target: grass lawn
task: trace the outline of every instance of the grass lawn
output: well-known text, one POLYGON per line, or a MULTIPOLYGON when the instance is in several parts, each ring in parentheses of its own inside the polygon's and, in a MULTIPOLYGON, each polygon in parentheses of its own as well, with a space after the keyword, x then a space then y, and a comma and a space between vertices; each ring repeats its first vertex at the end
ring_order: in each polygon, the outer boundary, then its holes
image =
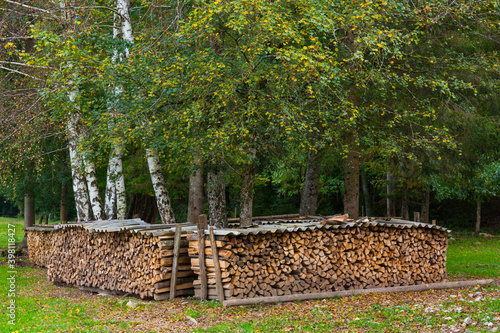
MULTIPOLYGON (((179 298, 174 301, 155 302, 137 300, 139 304, 134 309, 125 304, 134 298, 92 295, 75 288, 55 286, 46 280, 45 269, 24 266, 16 268, 16 325, 8 324, 7 307, 11 298, 7 297, 9 284, 7 279, 10 275, 7 265, 0 265, 0 332, 185 332, 402 332, 463 332, 467 329, 473 332, 489 332, 500 326, 500 287, 495 285, 449 290, 391 294, 372 294, 353 297, 288 303, 282 304, 224 308, 217 302, 201 302, 191 299, 179 298)), ((500 238, 455 237, 450 243, 448 254, 448 271, 451 279, 457 279, 500 276, 500 238)), ((6 224, 13 220, 0 218, 1 246, 7 246, 5 234, 7 230, 6 224)), ((16 230, 18 240, 22 239, 22 230, 16 230)), ((15 223, 22 225, 22 221, 15 219, 15 223)))
POLYGON ((14 225, 15 229, 15 237, 17 243, 22 240, 24 232, 23 229, 23 220, 18 218, 8 218, 0 217, 0 249, 8 247, 8 233, 9 225, 14 225))

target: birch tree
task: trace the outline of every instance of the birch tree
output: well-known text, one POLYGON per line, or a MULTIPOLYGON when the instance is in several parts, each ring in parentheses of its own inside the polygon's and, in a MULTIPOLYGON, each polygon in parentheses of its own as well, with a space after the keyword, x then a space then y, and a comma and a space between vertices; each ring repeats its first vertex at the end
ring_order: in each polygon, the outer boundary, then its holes
MULTIPOLYGON (((106 193, 106 214, 108 218, 114 217, 115 208, 117 217, 121 219, 125 217, 126 209, 125 184, 123 174, 123 145, 119 144, 115 144, 109 160, 106 193)), ((157 150, 150 143, 146 150, 146 156, 149 170, 162 223, 175 223, 175 217, 170 200, 165 180, 161 170, 160 158, 157 150)), ((114 21, 113 37, 116 38, 122 37, 129 45, 134 43, 133 32, 129 10, 130 10, 130 0, 117 0, 114 21)), ((111 103, 112 112, 117 112, 119 98, 123 96, 124 90, 123 85, 116 84, 113 94, 113 99, 111 103)), ((114 61, 117 62, 129 57, 130 53, 127 46, 122 55, 115 49, 114 61)), ((144 121, 141 125, 148 122, 144 121)))
MULTIPOLYGON (((126 203, 125 182, 123 174, 123 144, 117 140, 113 145, 111 154, 109 159, 107 177, 105 200, 105 207, 106 217, 110 219, 114 218, 115 214, 118 219, 124 219, 126 215, 126 203)), ((133 43, 132 28, 129 12, 130 0, 116 0, 116 10, 114 14, 113 34, 113 38, 122 38, 129 43, 133 43)), ((111 112, 117 111, 118 100, 123 90, 122 85, 115 85, 112 98, 110 105, 111 112)), ((116 49, 113 60, 118 61, 129 56, 129 50, 125 47, 125 54, 119 54, 116 49)))

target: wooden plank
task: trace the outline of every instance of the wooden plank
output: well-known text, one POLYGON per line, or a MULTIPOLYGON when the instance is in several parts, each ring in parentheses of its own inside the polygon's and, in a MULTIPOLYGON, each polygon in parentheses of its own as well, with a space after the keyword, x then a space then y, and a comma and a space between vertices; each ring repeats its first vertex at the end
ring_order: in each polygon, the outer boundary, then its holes
POLYGON ((177 280, 177 271, 179 255, 180 241, 181 239, 182 225, 177 225, 176 228, 175 232, 174 247, 174 254, 172 268, 171 280, 170 289, 170 299, 174 299, 175 297, 176 286, 177 280))
POLYGON ((222 303, 224 300, 224 294, 221 275, 220 262, 219 264, 218 250, 216 246, 214 233, 213 228, 213 226, 209 226, 209 234, 210 238, 214 264, 216 279, 216 288, 218 296, 219 301, 222 303))
POLYGON ((200 266, 199 267, 199 271, 201 286, 200 297, 202 300, 206 300, 208 295, 207 294, 207 274, 205 266, 205 231, 207 224, 207 214, 203 214, 199 216, 198 231, 198 239, 200 240, 198 243, 198 254, 200 266))
POLYGON ((494 282, 493 278, 488 280, 463 281, 436 283, 407 286, 366 289, 358 289, 319 293, 299 294, 286 295, 282 296, 262 297, 243 299, 232 299, 223 302, 223 306, 234 306, 260 304, 268 304, 280 302, 287 302, 299 300, 307 300, 338 297, 346 297, 370 293, 408 292, 419 291, 459 288, 489 284, 494 282))

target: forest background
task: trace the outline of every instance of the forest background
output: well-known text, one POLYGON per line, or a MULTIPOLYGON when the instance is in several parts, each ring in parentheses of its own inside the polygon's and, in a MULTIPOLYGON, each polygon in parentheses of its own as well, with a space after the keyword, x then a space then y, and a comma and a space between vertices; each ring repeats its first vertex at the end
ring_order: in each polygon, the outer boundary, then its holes
POLYGON ((150 222, 196 221, 197 215, 208 212, 211 224, 224 227, 228 217, 240 216, 242 225, 250 224, 252 216, 294 213, 309 215, 348 213, 353 219, 362 216, 400 216, 409 220, 417 210, 425 223, 433 219, 450 228, 479 229, 480 223, 492 229, 500 229, 500 101, 499 97, 500 3, 496 1, 325 1, 321 0, 273 1, 249 0, 227 1, 172 1, 86 0, 22 1, 0 0, 0 216, 24 214, 30 224, 37 214, 63 220, 83 220, 139 217, 150 222))

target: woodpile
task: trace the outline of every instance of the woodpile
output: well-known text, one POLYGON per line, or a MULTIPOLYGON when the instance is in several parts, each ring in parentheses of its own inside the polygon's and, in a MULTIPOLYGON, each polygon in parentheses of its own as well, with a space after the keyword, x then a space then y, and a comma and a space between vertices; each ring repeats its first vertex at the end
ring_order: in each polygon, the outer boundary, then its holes
POLYGON ((47 267, 52 249, 52 228, 37 228, 37 230, 31 230, 27 232, 27 241, 29 252, 28 250, 29 259, 32 263, 41 267, 47 267))
MULTIPOLYGON (((447 229, 403 221, 399 224, 380 222, 353 223, 342 225, 332 225, 316 224, 311 227, 294 228, 278 227, 274 230, 270 227, 262 228, 226 230, 215 230, 215 241, 220 269, 220 281, 223 286, 223 299, 236 299, 358 289, 412 285, 426 283, 441 282, 447 278, 445 265, 447 245, 447 229)), ((205 259, 208 299, 219 299, 216 286, 217 282, 216 258, 212 256, 213 250, 208 236, 205 241, 205 259)), ((189 251, 193 271, 198 274, 198 278, 194 283, 196 296, 202 298, 198 236, 190 235, 189 251)))
MULTIPOLYGON (((51 233, 51 249, 47 265, 47 274, 50 281, 85 287, 136 294, 143 298, 165 299, 170 297, 172 275, 176 276, 174 287, 175 295, 193 295, 193 281, 196 277, 191 269, 186 232, 178 234, 178 250, 174 251, 176 237, 175 228, 165 225, 150 229, 149 225, 143 222, 139 224, 134 223, 130 224, 121 222, 120 227, 116 224, 92 223, 69 225, 63 225, 51 233)), ((32 242, 29 252, 38 253, 37 243, 32 242)), ((35 231, 29 231, 34 235, 35 231)))
POLYGON ((297 219, 288 224, 280 219, 266 219, 262 225, 246 229, 232 229, 206 230, 206 215, 198 227, 186 225, 152 225, 136 220, 80 223, 28 228, 28 241, 30 260, 37 265, 46 266, 49 280, 84 287, 124 292, 158 300, 193 294, 200 298, 230 300, 330 292, 337 291, 414 285, 444 281, 446 276, 447 229, 438 226, 398 220, 388 221, 367 219, 351 222, 342 216, 320 220, 316 218, 297 219))

